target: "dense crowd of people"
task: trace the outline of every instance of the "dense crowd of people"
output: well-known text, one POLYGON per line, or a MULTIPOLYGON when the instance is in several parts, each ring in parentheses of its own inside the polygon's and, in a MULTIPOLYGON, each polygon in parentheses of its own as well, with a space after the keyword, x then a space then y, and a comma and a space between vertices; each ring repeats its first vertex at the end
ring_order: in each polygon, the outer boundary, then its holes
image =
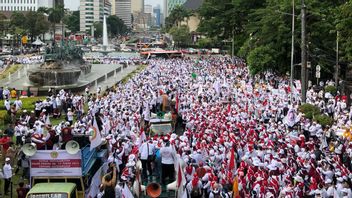
MULTIPOLYGON (((7 139, 1 138, 1 142, 7 142, 11 136, 15 135, 17 146, 31 141, 37 144, 37 149, 47 149, 64 148, 65 143, 72 139, 73 134, 90 134, 92 123, 96 122, 109 150, 109 169, 103 179, 98 197, 123 197, 121 182, 131 185, 138 181, 143 184, 157 180, 161 182, 163 188, 182 176, 183 197, 224 197, 325 197, 352 198, 352 164, 352 136, 350 131, 352 112, 344 94, 333 95, 312 89, 307 92, 307 103, 313 104, 320 108, 321 112, 333 118, 334 122, 331 126, 323 125, 299 112, 300 101, 298 89, 290 87, 288 79, 267 72, 256 76, 251 76, 245 63, 240 59, 232 59, 225 57, 209 57, 160 60, 150 60, 147 68, 132 78, 125 84, 118 84, 105 92, 74 94, 61 90, 57 93, 50 93, 46 100, 36 102, 33 112, 24 111, 15 124, 9 126, 4 133, 7 139), (151 134, 150 123, 152 115, 161 112, 171 112, 172 116, 173 130, 166 135, 151 134), (65 121, 56 126, 52 126, 49 121, 52 116, 65 117, 65 121)), ((15 165, 13 155, 6 154, 8 147, 3 143, 3 153, 9 164, 15 165)), ((28 159, 24 155, 21 159, 20 167, 28 169, 28 159)), ((27 169, 22 177, 29 177, 27 169)), ((333 85, 329 80, 326 84, 333 85)))

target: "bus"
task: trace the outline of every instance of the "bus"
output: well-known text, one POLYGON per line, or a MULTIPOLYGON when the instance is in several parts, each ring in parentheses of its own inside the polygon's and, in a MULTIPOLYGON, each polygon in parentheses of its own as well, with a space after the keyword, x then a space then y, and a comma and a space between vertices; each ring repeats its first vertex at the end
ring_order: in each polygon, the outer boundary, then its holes
POLYGON ((76 189, 76 184, 72 183, 41 183, 34 185, 31 189, 27 194, 26 198, 77 198, 78 196, 77 187, 76 189))

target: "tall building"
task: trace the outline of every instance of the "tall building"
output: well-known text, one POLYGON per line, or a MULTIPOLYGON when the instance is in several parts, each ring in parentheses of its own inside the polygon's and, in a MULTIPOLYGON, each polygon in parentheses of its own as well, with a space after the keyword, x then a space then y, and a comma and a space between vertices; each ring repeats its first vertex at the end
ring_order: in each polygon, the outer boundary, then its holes
POLYGON ((131 12, 131 0, 115 0, 115 12, 116 16, 117 16, 124 21, 124 23, 126 26, 131 27, 131 19, 132 21, 131 12))
POLYGON ((175 6, 179 5, 183 5, 186 1, 187 0, 167 0, 167 16, 169 15, 174 8, 175 6))
POLYGON ((112 5, 109 0, 105 0, 104 3, 104 15, 109 16, 111 15, 112 11, 112 5))
POLYGON ((131 0, 131 13, 140 12, 144 13, 142 12, 144 12, 143 8, 144 10, 144 0, 131 0))
POLYGON ((162 11, 165 18, 168 16, 167 8, 168 0, 163 0, 163 7, 162 11))
POLYGON ((115 0, 110 0, 111 6, 111 15, 116 15, 116 12, 115 7, 116 9, 115 4, 116 4, 115 0))
POLYGON ((80 0, 80 31, 86 31, 91 29, 95 21, 96 22, 103 22, 103 18, 104 14, 106 15, 110 15, 111 11, 111 4, 107 1, 109 0, 80 0))
POLYGON ((52 8, 53 7, 55 2, 52 0, 0 0, 0 11, 31 11, 29 10, 36 11, 40 7, 52 8))
POLYGON ((160 27, 161 25, 161 10, 160 5, 157 5, 153 10, 154 15, 155 19, 155 25, 156 27, 160 27))
POLYGON ((144 6, 144 13, 151 14, 153 13, 153 6, 148 4, 144 6))

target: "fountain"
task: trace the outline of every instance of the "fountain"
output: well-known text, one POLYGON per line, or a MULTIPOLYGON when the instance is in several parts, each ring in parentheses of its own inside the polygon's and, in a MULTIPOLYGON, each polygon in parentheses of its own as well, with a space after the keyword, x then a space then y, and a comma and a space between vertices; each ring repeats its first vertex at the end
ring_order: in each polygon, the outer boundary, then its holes
POLYGON ((107 28, 106 17, 104 14, 103 23, 103 44, 92 48, 92 51, 99 52, 105 55, 106 55, 111 52, 114 52, 115 50, 113 45, 109 45, 108 42, 108 37, 107 28))
POLYGON ((28 77, 30 82, 35 86, 39 86, 43 87, 47 86, 54 87, 63 87, 67 85, 72 85, 76 84, 81 73, 88 74, 91 70, 91 65, 85 64, 82 58, 82 52, 80 49, 69 43, 68 42, 66 46, 62 43, 60 47, 55 46, 52 48, 47 48, 44 57, 44 62, 38 69, 28 70, 28 77))

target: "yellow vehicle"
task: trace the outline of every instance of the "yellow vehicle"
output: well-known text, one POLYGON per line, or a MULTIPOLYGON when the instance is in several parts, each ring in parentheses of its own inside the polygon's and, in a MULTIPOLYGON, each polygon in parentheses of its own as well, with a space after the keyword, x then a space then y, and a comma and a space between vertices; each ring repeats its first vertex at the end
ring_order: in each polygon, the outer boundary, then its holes
POLYGON ((78 192, 77 194, 76 184, 72 183, 38 183, 29 191, 26 197, 27 198, 78 198, 78 192))

